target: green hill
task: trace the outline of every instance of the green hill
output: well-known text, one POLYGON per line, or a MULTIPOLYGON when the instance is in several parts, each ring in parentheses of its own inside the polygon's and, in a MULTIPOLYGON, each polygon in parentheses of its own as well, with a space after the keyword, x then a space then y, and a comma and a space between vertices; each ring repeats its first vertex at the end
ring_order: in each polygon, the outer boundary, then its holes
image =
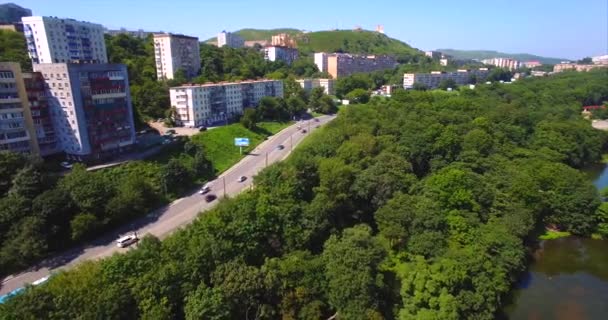
POLYGON ((521 61, 531 61, 535 60, 539 61, 544 64, 555 64, 568 59, 556 58, 545 57, 524 53, 518 53, 514 54, 488 50, 466 50, 444 49, 436 49, 445 54, 453 56, 455 59, 468 60, 476 59, 479 60, 492 58, 499 57, 510 58, 515 59, 521 61))
POLYGON ((298 48, 304 52, 340 52, 359 53, 382 54, 400 54, 415 55, 420 53, 420 51, 401 41, 389 37, 383 34, 370 31, 336 30, 334 31, 321 31, 302 34, 298 37, 298 48))

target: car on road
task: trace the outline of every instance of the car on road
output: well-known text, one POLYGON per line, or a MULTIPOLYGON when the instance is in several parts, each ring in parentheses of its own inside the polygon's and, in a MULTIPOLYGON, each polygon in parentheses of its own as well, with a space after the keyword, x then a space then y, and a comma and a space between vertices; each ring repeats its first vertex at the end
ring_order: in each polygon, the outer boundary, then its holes
POLYGON ((207 127, 203 126, 202 126, 198 128, 199 132, 202 132, 207 130, 207 127))
POLYGON ((120 238, 116 241, 119 248, 124 248, 129 246, 134 243, 135 243, 140 239, 135 235, 137 234, 129 234, 131 235, 127 235, 120 238))
POLYGON ((243 182, 248 178, 245 176, 240 176, 237 180, 237 182, 243 182))
POLYGON ((307 132, 306 128, 305 130, 304 128, 301 132, 303 133, 301 134, 306 134, 307 132))
POLYGON ((176 131, 174 129, 170 129, 170 130, 165 131, 165 135, 169 134, 171 135, 176 134, 176 131))
POLYGON ((205 184, 199 191, 199 194, 203 195, 211 191, 211 186, 209 184, 205 184))
POLYGON ((205 196, 205 201, 208 203, 214 201, 217 197, 217 196, 213 194, 209 194, 205 196))
POLYGON ((275 148, 278 150, 283 150, 285 147, 283 145, 279 145, 275 148))
POLYGON ((299 124, 297 127, 298 130, 301 130, 301 126, 299 124))
POLYGON ((317 118, 314 119, 315 122, 319 122, 319 119, 317 118))
POLYGON ((74 165, 66 161, 60 163, 60 166, 66 169, 71 169, 73 166, 74 165))

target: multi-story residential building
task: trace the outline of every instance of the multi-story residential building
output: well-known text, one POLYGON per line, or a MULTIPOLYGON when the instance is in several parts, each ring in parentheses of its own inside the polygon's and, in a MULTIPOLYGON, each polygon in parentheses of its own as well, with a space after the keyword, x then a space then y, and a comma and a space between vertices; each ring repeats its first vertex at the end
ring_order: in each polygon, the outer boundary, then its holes
POLYGON ((154 41, 155 59, 157 74, 157 79, 161 80, 172 79, 175 77, 175 73, 179 70, 183 70, 187 78, 191 78, 196 76, 200 70, 201 65, 200 52, 200 48, 198 38, 183 35, 164 33, 159 34, 154 34, 154 41))
POLYGON ((515 70, 520 68, 522 64, 518 61, 514 59, 508 58, 492 58, 490 59, 486 59, 482 60, 482 63, 489 65, 493 65, 497 67, 511 70, 515 70))
POLYGON ((79 161, 104 159, 131 149, 135 141, 134 121, 126 66, 121 64, 85 64, 58 63, 54 64, 34 64, 34 70, 41 73, 46 83, 46 94, 57 142, 57 147, 65 153, 71 159, 79 161))
POLYGON ((33 16, 22 18, 29 56, 34 64, 43 63, 68 63, 72 62, 77 63, 107 63, 107 56, 105 42, 103 34, 103 26, 97 24, 69 19, 64 19, 53 17, 47 17, 33 16))
POLYGON ((442 58, 438 61, 440 61, 440 65, 442 66, 446 66, 450 63, 449 62, 448 58, 442 58))
POLYGON ((426 51, 425 54, 426 56, 431 58, 434 59, 440 59, 442 57, 442 53, 438 51, 426 51))
POLYGON ((335 94, 335 79, 299 79, 301 80, 296 80, 301 86, 305 91, 309 92, 313 89, 319 87, 323 87, 325 94, 331 95, 335 94))
POLYGON ((38 72, 24 72, 23 77, 28 101, 34 127, 35 133, 41 156, 45 156, 59 152, 59 150, 51 116, 51 112, 45 86, 45 81, 43 75, 38 72))
POLYGON ((342 53, 335 53, 327 56, 327 72, 335 79, 357 73, 365 73, 389 69, 395 68, 397 66, 397 62, 393 57, 380 55, 357 55, 342 53))
POLYGON ((223 83, 188 85, 170 88, 170 95, 171 105, 176 108, 176 122, 180 125, 191 127, 206 126, 224 123, 236 116, 242 114, 244 108, 252 107, 256 107, 261 99, 266 96, 283 97, 283 82, 279 80, 257 80, 255 81, 229 82, 223 83))
POLYGON ((293 48, 296 48, 297 46, 295 39, 290 35, 286 33, 281 33, 271 37, 271 45, 274 46, 293 48))
POLYGON ((297 49, 293 48, 277 46, 271 46, 263 48, 264 58, 270 61, 283 61, 289 65, 293 62, 298 59, 299 53, 297 49))
POLYGON ((16 152, 34 154, 38 154, 39 152, 34 128, 21 69, 18 63, 10 62, 0 62, 0 151, 5 150, 16 152))
POLYGON ((432 89, 438 88, 440 84, 443 80, 451 79, 458 85, 464 85, 469 83, 472 78, 475 78, 477 82, 485 80, 489 72, 487 68, 481 68, 477 70, 464 70, 462 69, 455 72, 448 72, 434 71, 430 73, 408 73, 404 74, 403 87, 405 89, 412 89, 415 83, 419 83, 425 85, 427 88, 432 89))
POLYGON ((592 57, 592 62, 595 64, 604 65, 608 64, 608 55, 601 55, 603 56, 598 56, 592 57))
POLYGON ((608 68, 608 64, 586 64, 566 63, 562 63, 554 65, 553 72, 557 73, 560 72, 569 70, 582 71, 587 71, 598 68, 604 68, 604 67, 608 68))
POLYGON ((326 53, 320 52, 322 53, 314 53, 314 62, 317 66, 320 72, 326 72, 328 71, 327 66, 328 58, 328 54, 326 53))
POLYGON ((234 33, 223 31, 217 35, 217 43, 218 47, 229 46, 227 47, 236 48, 240 48, 244 46, 244 40, 238 35, 234 33))
POLYGON ((521 65, 527 68, 533 68, 542 66, 542 63, 539 61, 525 61, 527 62, 523 62, 521 65))

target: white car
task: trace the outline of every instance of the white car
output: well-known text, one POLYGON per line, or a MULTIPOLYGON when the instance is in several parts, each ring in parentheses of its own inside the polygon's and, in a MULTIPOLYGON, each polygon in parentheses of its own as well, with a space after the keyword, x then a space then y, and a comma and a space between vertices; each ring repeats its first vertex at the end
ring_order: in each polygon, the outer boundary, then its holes
POLYGON ((245 176, 240 176, 237 180, 237 182, 243 182, 248 178, 245 176))
POLYGON ((211 186, 209 184, 205 184, 199 191, 198 193, 202 195, 203 195, 211 191, 211 186))
POLYGON ((139 240, 137 236, 134 234, 130 234, 132 235, 127 235, 120 238, 116 241, 119 248, 123 248, 135 243, 139 240))
POLYGON ((66 161, 60 163, 60 166, 66 169, 71 169, 73 166, 74 165, 66 161))

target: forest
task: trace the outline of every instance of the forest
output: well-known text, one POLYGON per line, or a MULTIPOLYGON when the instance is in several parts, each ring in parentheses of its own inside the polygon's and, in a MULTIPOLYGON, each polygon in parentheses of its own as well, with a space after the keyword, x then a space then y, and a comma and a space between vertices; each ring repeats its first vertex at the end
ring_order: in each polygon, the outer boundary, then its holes
POLYGON ((605 132, 595 130, 579 115, 584 101, 608 101, 608 71, 584 73, 565 73, 546 78, 528 79, 507 85, 495 84, 454 91, 399 91, 389 99, 373 98, 366 104, 344 107, 335 121, 310 136, 286 161, 268 167, 254 179, 255 188, 232 199, 224 200, 214 209, 200 216, 195 222, 162 241, 148 235, 135 248, 99 262, 86 262, 71 270, 55 274, 46 284, 32 288, 0 305, 0 319, 68 319, 72 318, 141 319, 324 319, 334 316, 338 319, 494 319, 518 275, 525 268, 529 251, 546 225, 582 236, 605 232, 608 221, 595 188, 578 169, 600 161, 608 140, 605 132))

